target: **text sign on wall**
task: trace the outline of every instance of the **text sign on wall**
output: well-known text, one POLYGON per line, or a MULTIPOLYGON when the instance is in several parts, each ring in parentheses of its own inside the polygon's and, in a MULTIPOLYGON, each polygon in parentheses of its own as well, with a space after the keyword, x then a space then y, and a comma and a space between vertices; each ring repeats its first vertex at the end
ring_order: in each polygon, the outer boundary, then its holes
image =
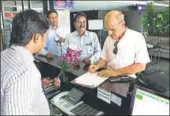
POLYGON ((54 9, 72 9, 73 7, 73 0, 54 0, 54 9))
POLYGON ((137 12, 143 12, 145 8, 145 5, 136 5, 136 8, 137 12))

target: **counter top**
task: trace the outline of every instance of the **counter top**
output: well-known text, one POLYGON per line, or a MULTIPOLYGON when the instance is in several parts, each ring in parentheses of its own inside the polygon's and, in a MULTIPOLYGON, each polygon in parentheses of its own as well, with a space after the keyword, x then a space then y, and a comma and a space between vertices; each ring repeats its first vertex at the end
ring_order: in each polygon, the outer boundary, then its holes
MULTIPOLYGON (((127 97, 127 92, 129 88, 130 83, 109 83, 109 81, 105 82, 103 85, 102 83, 102 87, 106 89, 107 87, 107 89, 109 88, 112 90, 109 90, 115 93, 124 97, 127 97)), ((46 63, 59 69, 60 68, 60 64, 62 61, 59 56, 53 56, 53 59, 49 60, 46 57, 37 55, 35 57, 36 60, 46 63)), ((87 68, 86 70, 82 69, 84 68, 84 63, 80 63, 80 68, 78 69, 76 69, 71 66, 69 66, 69 68, 65 71, 69 72, 69 73, 74 75, 74 79, 75 78, 87 72, 87 68)), ((84 88, 85 89, 84 87, 80 87, 80 88, 84 88)))
MULTIPOLYGON (((60 67, 60 63, 61 65, 62 61, 59 56, 53 56, 53 58, 49 60, 44 56, 39 55, 35 55, 35 59, 38 63, 40 61, 46 63, 55 67, 59 69, 60 67)), ((66 69, 66 71, 75 75, 75 76, 79 76, 87 72, 87 66, 86 69, 84 69, 85 65, 84 63, 80 63, 80 68, 75 68, 72 66, 70 64, 68 69, 66 69)))

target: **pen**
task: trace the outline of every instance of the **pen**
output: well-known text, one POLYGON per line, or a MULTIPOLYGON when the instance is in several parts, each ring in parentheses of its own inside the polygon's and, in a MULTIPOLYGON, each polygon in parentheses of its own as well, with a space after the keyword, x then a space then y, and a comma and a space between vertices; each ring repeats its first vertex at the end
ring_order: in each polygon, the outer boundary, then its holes
POLYGON ((91 65, 94 65, 94 63, 92 59, 91 61, 91 65))

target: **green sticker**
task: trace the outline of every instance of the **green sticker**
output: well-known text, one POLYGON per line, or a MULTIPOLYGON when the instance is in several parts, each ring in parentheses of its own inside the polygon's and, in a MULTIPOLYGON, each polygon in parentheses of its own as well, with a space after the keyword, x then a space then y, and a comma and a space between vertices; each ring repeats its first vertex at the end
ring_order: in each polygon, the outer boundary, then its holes
POLYGON ((142 95, 136 94, 136 98, 140 100, 144 99, 143 98, 142 95))

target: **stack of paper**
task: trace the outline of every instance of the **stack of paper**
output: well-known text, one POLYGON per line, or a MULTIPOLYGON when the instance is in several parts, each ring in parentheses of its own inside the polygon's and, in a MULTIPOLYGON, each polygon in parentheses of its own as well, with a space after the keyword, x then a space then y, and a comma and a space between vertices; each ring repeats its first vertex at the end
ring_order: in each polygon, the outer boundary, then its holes
POLYGON ((98 73, 92 73, 88 72, 78 77, 70 83, 76 84, 90 88, 94 88, 98 86, 102 83, 107 79, 109 78, 107 77, 101 77, 96 74, 98 73))

